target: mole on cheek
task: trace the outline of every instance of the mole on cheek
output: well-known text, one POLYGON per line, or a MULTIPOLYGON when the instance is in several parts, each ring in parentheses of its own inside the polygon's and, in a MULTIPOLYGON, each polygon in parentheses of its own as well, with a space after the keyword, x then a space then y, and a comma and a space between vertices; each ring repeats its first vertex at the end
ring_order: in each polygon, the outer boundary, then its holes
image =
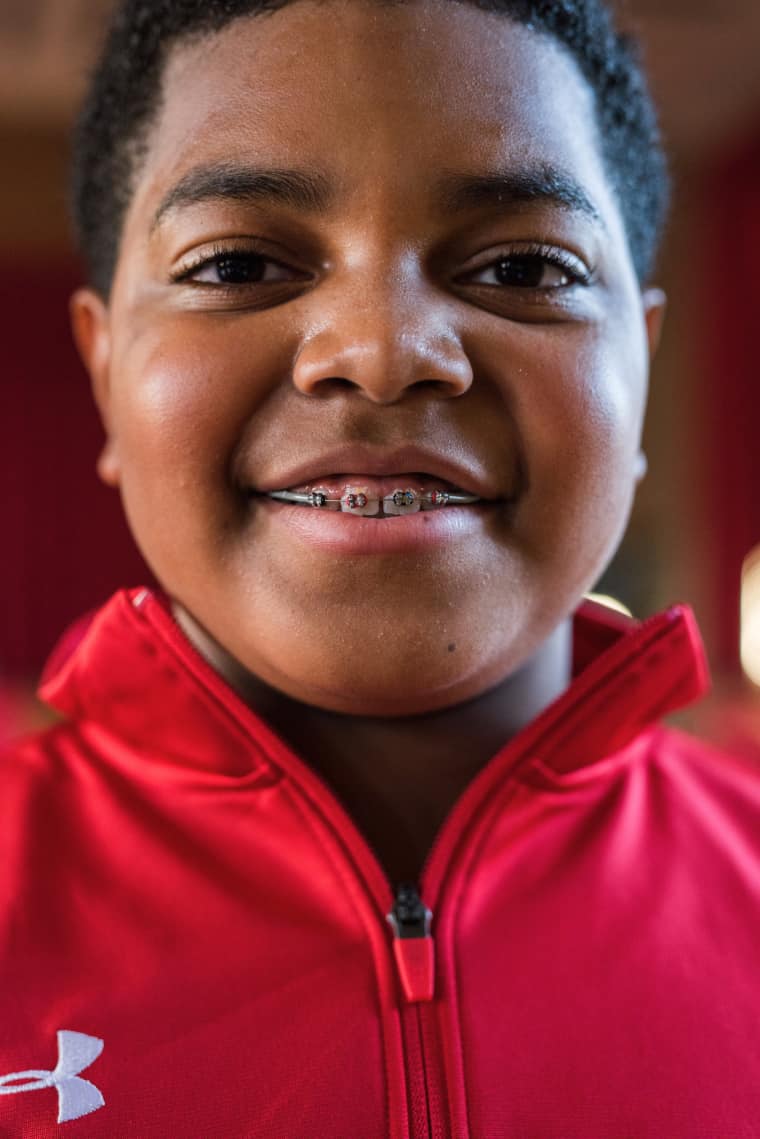
POLYGON ((453 642, 448 644, 447 648, 449 653, 453 653, 456 649, 456 643, 453 642))

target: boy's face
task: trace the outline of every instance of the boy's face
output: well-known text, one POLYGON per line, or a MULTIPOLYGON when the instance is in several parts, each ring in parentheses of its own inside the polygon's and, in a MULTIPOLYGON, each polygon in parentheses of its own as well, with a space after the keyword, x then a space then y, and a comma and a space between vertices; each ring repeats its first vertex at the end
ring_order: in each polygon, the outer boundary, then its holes
POLYGON ((530 658, 598 577, 620 539, 632 502, 651 342, 659 321, 659 295, 640 295, 619 211, 600 159, 590 92, 572 60, 550 40, 475 7, 426 0, 403 6, 300 0, 273 15, 239 20, 221 33, 175 51, 166 73, 165 96, 128 216, 109 307, 85 291, 73 300, 74 323, 109 434, 100 474, 120 489, 135 537, 163 586, 221 648, 222 667, 242 666, 291 696, 326 708, 365 714, 410 714, 465 701, 496 685, 530 658), (455 484, 489 501, 406 518, 366 519, 280 503, 251 492, 305 486, 366 484, 370 474, 398 487, 455 484), (317 182, 320 194, 301 202, 255 177, 262 171, 295 171, 317 182), (505 178, 501 191, 458 193, 457 178, 505 178))

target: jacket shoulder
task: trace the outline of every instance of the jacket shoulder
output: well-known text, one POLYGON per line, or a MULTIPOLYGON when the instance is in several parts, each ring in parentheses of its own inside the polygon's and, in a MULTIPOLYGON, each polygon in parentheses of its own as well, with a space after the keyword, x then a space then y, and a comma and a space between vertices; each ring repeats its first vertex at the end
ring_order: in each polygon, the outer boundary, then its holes
POLYGON ((66 774, 83 761, 88 751, 78 723, 65 721, 31 734, 4 741, 0 745, 0 816, 3 820, 2 829, 6 828, 6 821, 13 818, 23 800, 60 789, 60 785, 66 774))
POLYGON ((650 755, 653 776, 662 786, 670 789, 684 807, 689 806, 706 814, 713 813, 715 823, 722 817, 730 817, 735 824, 744 817, 756 835, 760 810, 760 750, 756 759, 746 754, 741 755, 721 749, 709 742, 672 727, 663 727, 654 734, 650 755))

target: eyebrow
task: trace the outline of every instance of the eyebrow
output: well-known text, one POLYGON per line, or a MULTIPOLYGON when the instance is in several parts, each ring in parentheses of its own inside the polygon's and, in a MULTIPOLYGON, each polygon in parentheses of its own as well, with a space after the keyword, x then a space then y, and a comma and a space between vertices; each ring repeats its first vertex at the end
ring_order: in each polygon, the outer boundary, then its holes
POLYGON ((232 200, 250 203, 267 202, 289 206, 301 211, 314 212, 326 212, 335 196, 328 179, 318 172, 289 169, 262 169, 246 166, 225 165, 202 166, 189 171, 164 197, 154 216, 151 229, 155 229, 167 214, 177 209, 215 199, 232 200))
POLYGON ((450 174, 444 177, 438 185, 438 200, 444 212, 457 213, 485 206, 504 205, 508 206, 542 204, 583 215, 604 228, 604 222, 601 214, 576 178, 560 168, 542 164, 528 169, 498 171, 484 175, 450 174))
MULTIPOLYGON (((154 216, 151 230, 155 230, 166 215, 178 209, 212 200, 232 200, 255 204, 265 203, 287 206, 303 212, 326 213, 336 200, 336 188, 320 171, 268 168, 222 164, 199 167, 191 170, 165 195, 154 216)), ((604 228, 602 216, 578 180, 561 168, 542 164, 521 170, 499 170, 482 174, 451 173, 444 175, 435 186, 433 199, 443 213, 455 214, 490 207, 542 204, 583 215, 604 228)))

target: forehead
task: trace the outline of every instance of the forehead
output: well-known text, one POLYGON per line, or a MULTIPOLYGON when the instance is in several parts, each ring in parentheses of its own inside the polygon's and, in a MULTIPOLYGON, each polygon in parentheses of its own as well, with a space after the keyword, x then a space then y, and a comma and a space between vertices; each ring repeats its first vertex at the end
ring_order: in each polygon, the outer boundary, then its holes
POLYGON ((193 167, 255 162, 260 167, 323 170, 338 199, 353 197, 367 205, 367 199, 395 192, 410 206, 441 172, 538 169, 566 172, 607 220, 617 212, 600 155, 592 93, 571 56, 555 41, 490 11, 450 0, 419 0, 390 6, 367 0, 298 0, 273 13, 237 19, 220 32, 175 47, 165 69, 162 106, 150 137, 148 154, 137 196, 162 197, 193 167))

